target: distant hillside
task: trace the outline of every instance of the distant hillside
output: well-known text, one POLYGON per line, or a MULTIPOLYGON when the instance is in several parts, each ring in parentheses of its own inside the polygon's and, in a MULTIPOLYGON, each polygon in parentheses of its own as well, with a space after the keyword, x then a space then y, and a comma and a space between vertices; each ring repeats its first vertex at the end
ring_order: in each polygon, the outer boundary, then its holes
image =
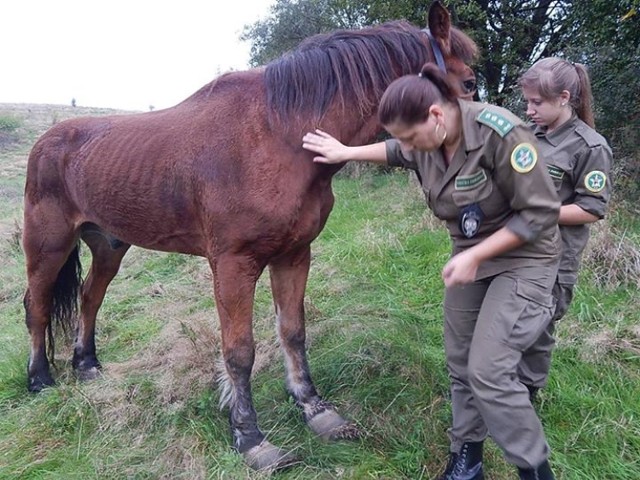
POLYGON ((8 168, 26 165, 26 157, 34 142, 47 130, 56 123, 70 118, 86 116, 102 116, 106 115, 140 113, 131 111, 104 108, 88 107, 73 107, 69 105, 35 104, 25 103, 0 103, 0 152, 2 156, 2 170, 5 175, 8 168), (17 128, 2 128, 3 123, 8 123, 17 128))
POLYGON ((41 134, 57 122, 70 118, 84 116, 96 116, 117 114, 138 113, 130 111, 114 109, 90 107, 73 107, 69 105, 36 104, 24 103, 0 103, 0 117, 14 117, 24 122, 24 126, 33 131, 41 134))

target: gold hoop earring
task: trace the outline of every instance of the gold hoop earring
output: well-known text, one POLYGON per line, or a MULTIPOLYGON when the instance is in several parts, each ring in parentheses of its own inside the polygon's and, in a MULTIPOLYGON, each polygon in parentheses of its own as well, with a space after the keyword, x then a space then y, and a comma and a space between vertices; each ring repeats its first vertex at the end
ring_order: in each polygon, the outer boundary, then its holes
MULTIPOLYGON (((438 135, 438 131, 440 127, 440 124, 438 123, 436 123, 435 132, 436 138, 438 135)), ((447 137, 447 132, 445 128, 444 130, 444 134, 441 141, 443 144, 447 137)))

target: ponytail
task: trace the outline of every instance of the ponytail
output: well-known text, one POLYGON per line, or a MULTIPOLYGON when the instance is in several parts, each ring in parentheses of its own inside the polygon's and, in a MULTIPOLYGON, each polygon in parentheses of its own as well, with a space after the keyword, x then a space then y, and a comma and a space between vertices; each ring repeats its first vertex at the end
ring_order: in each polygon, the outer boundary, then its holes
POLYGON ((430 81, 434 84, 445 100, 452 103, 456 103, 457 96, 452 86, 449 82, 446 76, 437 66, 432 63, 426 63, 423 67, 418 77, 424 78, 430 81))
POLYGON ((593 99, 589 76, 586 68, 584 65, 576 63, 574 66, 578 75, 580 88, 580 93, 575 100, 572 97, 571 103, 579 118, 592 128, 595 128, 595 124, 592 106, 593 99))

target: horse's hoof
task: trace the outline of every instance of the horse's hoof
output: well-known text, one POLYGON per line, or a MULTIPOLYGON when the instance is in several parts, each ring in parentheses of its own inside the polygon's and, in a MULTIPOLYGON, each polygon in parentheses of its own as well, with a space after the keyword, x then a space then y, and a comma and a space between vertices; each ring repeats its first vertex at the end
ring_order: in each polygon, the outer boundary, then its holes
POLYGON ((81 381, 89 381, 97 379, 101 376, 101 371, 99 367, 93 367, 85 369, 76 369, 75 374, 76 378, 81 381))
POLYGON ((294 455, 275 446, 266 440, 263 440, 259 445, 255 446, 243 453, 244 460, 249 466, 255 470, 272 472, 285 469, 300 462, 294 455))
POLYGON ((326 409, 319 412, 307 420, 307 423, 312 430, 316 434, 326 441, 346 440, 354 440, 360 438, 362 434, 358 427, 353 423, 348 421, 343 418, 333 409, 326 409))
POLYGON ((28 384, 27 387, 29 392, 33 393, 37 393, 41 392, 45 388, 50 387, 55 385, 54 379, 48 375, 43 377, 41 376, 30 377, 28 380, 28 384))

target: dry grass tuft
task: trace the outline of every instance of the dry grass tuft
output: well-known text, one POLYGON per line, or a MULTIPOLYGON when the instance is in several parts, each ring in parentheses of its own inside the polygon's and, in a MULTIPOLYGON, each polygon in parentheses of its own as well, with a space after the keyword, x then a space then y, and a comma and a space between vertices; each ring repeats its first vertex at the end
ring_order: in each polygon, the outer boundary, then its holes
POLYGON ((13 230, 10 234, 10 236, 8 240, 9 244, 11 250, 15 252, 21 252, 22 250, 21 241, 22 243, 22 227, 20 223, 16 220, 14 220, 14 226, 13 230))
POLYGON ((198 480, 207 478, 207 471, 204 448, 199 444, 197 440, 191 437, 183 436, 166 448, 162 453, 157 460, 161 466, 160 470, 162 473, 159 479, 166 480, 173 479, 178 477, 198 480))
MULTIPOLYGON (((214 385, 214 379, 219 377, 219 369, 224 368, 221 360, 222 354, 218 320, 211 310, 187 314, 188 305, 181 302, 161 305, 163 316, 172 320, 167 323, 154 341, 146 348, 140 351, 129 360, 124 362, 104 364, 104 373, 106 377, 120 383, 133 372, 147 377, 153 381, 157 389, 156 404, 170 408, 181 408, 186 401, 214 385)), ((256 339, 256 350, 253 371, 254 375, 272 364, 280 354, 279 341, 274 333, 266 338, 256 339)), ((276 322, 271 318, 256 320, 272 325, 276 322)), ((155 285, 151 290, 150 295, 159 288, 155 285)))
POLYGON ((610 329, 605 329, 597 332, 585 339, 580 353, 581 359, 592 363, 596 363, 607 355, 618 353, 630 354, 634 356, 640 356, 640 327, 635 326, 635 328, 625 329, 616 332, 610 329))
MULTIPOLYGON (((132 372, 145 375, 152 379, 157 386, 158 396, 157 401, 159 405, 179 407, 187 400, 206 388, 210 388, 216 375, 215 358, 220 355, 220 340, 214 329, 209 315, 203 312, 188 316, 177 312, 167 312, 167 318, 184 318, 181 320, 168 322, 154 342, 147 348, 138 352, 134 357, 125 362, 104 364, 105 376, 115 379, 123 379, 132 372)), ((180 310, 177 305, 174 310, 180 310)))
POLYGON ((591 271, 596 285, 607 290, 612 290, 623 285, 630 285, 640 289, 640 247, 631 239, 627 236, 626 232, 618 233, 605 221, 596 222, 591 229, 591 237, 583 255, 583 267, 591 271))

